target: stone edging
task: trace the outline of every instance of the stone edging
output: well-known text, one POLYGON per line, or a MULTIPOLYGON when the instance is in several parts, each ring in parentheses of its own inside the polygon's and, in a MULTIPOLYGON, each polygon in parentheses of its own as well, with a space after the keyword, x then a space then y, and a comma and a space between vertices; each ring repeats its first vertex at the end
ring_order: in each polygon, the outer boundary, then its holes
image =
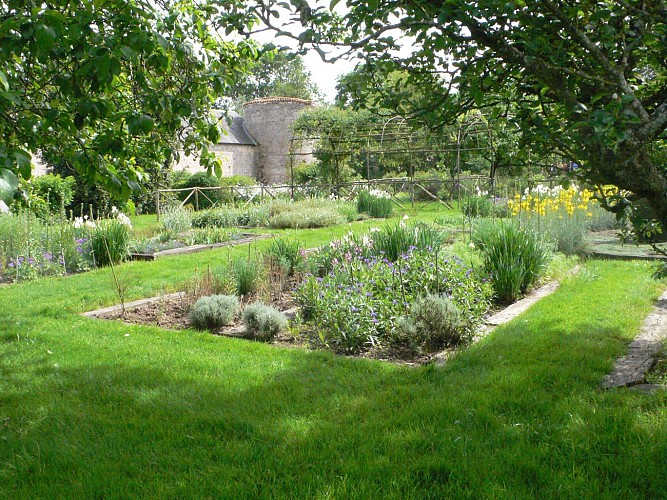
POLYGON ((159 257, 163 256, 187 254, 230 246, 236 246, 264 239, 270 238, 272 235, 263 234, 245 233, 242 238, 214 244, 202 244, 176 248, 150 253, 134 253, 130 254, 130 257, 135 260, 155 260, 159 257))
POLYGON ((645 319, 639 333, 630 344, 626 355, 618 359, 612 372, 606 376, 601 384, 601 388, 606 389, 621 387, 634 387, 641 389, 665 388, 665 386, 645 384, 646 373, 651 369, 656 360, 656 356, 663 348, 663 342, 667 337, 667 290, 658 299, 653 310, 645 319))

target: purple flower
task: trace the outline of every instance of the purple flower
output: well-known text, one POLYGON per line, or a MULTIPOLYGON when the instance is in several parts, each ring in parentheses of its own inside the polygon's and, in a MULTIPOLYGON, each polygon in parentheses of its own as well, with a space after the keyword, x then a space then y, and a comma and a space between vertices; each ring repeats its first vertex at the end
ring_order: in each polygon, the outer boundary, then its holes
POLYGON ((53 258, 53 255, 49 252, 48 251, 43 253, 43 258, 50 262, 52 262, 53 258))

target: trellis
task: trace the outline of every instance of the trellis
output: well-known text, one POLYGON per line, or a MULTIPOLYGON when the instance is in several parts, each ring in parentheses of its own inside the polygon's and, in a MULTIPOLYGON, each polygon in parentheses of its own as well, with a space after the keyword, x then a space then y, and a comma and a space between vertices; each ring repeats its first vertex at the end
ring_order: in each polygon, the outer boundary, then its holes
POLYGON ((449 206, 449 200, 455 197, 457 191, 467 191, 471 182, 478 187, 482 182, 488 191, 492 191, 494 171, 490 169, 489 176, 462 176, 462 158, 471 152, 490 151, 492 166, 494 157, 493 138, 486 118, 481 113, 469 116, 459 124, 454 141, 444 142, 442 136, 430 133, 424 129, 413 130, 403 117, 391 117, 379 126, 358 128, 350 135, 339 137, 326 130, 308 130, 297 134, 292 138, 288 157, 292 197, 298 190, 294 178, 294 167, 298 158, 310 159, 316 154, 329 154, 333 163, 333 181, 327 186, 334 195, 355 196, 349 187, 363 184, 368 188, 392 187, 392 199, 400 205, 398 194, 407 194, 413 202, 416 192, 430 200, 449 206), (411 159, 451 155, 454 164, 449 166, 450 179, 435 178, 431 179, 415 178, 414 163, 407 164, 407 177, 395 178, 374 178, 371 174, 371 158, 378 158, 378 163, 388 156, 409 155, 411 159), (365 159, 366 167, 363 183, 342 183, 340 173, 341 161, 359 154, 365 159), (447 191, 446 197, 438 194, 444 187, 447 191))

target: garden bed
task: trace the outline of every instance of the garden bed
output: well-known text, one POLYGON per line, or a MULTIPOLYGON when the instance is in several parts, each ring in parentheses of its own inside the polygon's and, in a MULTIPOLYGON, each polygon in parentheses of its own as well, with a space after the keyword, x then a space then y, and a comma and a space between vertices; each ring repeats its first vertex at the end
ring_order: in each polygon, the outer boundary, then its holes
POLYGON ((130 259, 135 260, 155 260, 159 257, 173 255, 179 255, 193 253, 229 246, 239 245, 270 237, 270 235, 259 235, 251 233, 241 233, 238 238, 219 243, 209 244, 204 244, 192 245, 149 252, 133 252, 129 254, 130 259))
MULTIPOLYGON (((188 318, 191 303, 184 292, 175 293, 127 302, 124 307, 117 305, 83 313, 85 317, 109 320, 120 320, 129 324, 152 326, 173 330, 184 330, 192 328, 188 318)), ((512 320, 538 301, 556 291, 559 286, 557 282, 552 282, 533 291, 524 298, 504 308, 490 310, 474 338, 473 343, 490 333, 498 326, 512 320)), ((358 357, 369 358, 409 365, 421 365, 433 362, 441 366, 457 352, 456 348, 445 349, 439 352, 416 356, 414 352, 398 348, 362 352, 358 357)), ((285 347, 298 347, 306 349, 315 347, 306 336, 301 336, 292 332, 280 332, 269 344, 285 347)), ((297 316, 298 310, 290 294, 284 294, 277 300, 271 303, 282 312, 290 321, 297 316)), ((211 334, 237 338, 250 338, 239 318, 233 324, 212 331, 211 334)))

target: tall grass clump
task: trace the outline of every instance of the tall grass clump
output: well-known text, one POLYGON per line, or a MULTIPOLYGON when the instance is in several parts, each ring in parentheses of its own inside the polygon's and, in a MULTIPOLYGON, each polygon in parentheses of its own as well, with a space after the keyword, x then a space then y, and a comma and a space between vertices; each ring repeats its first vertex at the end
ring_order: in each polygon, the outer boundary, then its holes
POLYGON ((292 275, 295 271, 303 266, 305 262, 305 255, 304 250, 300 241, 296 239, 287 237, 280 237, 272 240, 271 244, 266 251, 266 254, 270 260, 281 267, 287 275, 292 275))
POLYGON ((129 251, 129 235, 128 226, 120 220, 116 219, 111 219, 98 222, 95 228, 91 230, 90 240, 93 254, 97 265, 101 267, 119 263, 124 260, 129 251))
POLYGON ((393 203, 389 195, 385 192, 374 190, 370 191, 364 190, 359 192, 357 199, 357 211, 360 213, 367 213, 373 218, 386 218, 391 216, 393 211, 393 203))
POLYGON ((485 269, 491 276, 497 301, 508 303, 515 301, 531 287, 538 279, 548 263, 551 256, 549 249, 540 240, 537 234, 528 228, 519 227, 516 223, 499 221, 494 224, 480 224, 473 233, 473 243, 481 250, 485 269))
POLYGON ((237 297, 230 295, 213 295, 199 298, 194 304, 190 312, 189 317, 190 324, 195 328, 200 330, 209 329, 216 329, 229 324, 233 321, 238 305, 238 301, 237 297))
POLYGON ((396 261, 400 255, 404 254, 412 248, 428 248, 435 249, 441 246, 445 239, 445 233, 439 228, 435 226, 422 223, 412 224, 406 224, 402 222, 398 224, 386 226, 380 230, 372 233, 371 237, 373 250, 376 255, 382 255, 391 262, 396 261))
POLYGON ((246 297, 255 295, 259 292, 262 282, 263 267, 259 259, 255 257, 248 256, 235 259, 232 263, 231 269, 235 285, 236 293, 239 297, 246 297))

